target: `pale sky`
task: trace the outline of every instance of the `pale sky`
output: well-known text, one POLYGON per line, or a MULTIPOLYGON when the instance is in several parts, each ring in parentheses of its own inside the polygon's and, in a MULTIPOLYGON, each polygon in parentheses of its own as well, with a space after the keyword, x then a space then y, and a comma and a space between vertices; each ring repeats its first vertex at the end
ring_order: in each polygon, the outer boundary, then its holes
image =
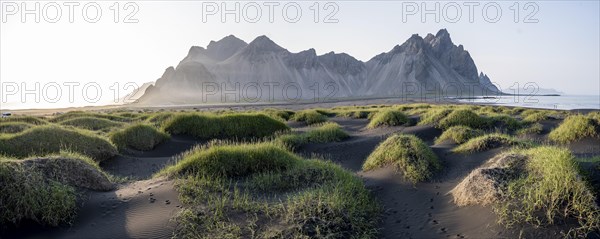
MULTIPOLYGON (((484 1, 473 8, 473 23, 469 19, 469 8, 462 2, 457 2, 462 16, 454 23, 456 5, 440 1, 439 23, 433 14, 425 15, 425 22, 421 18, 423 3, 429 9, 434 9, 436 2, 404 2, 404 12, 402 2, 380 1, 351 1, 335 2, 324 10, 326 2, 319 2, 319 22, 315 23, 314 1, 297 1, 303 12, 296 23, 287 22, 283 16, 284 1, 274 8, 273 23, 269 22, 269 2, 240 2, 240 23, 235 22, 233 14, 227 15, 223 24, 220 11, 214 15, 206 15, 203 23, 203 9, 214 6, 222 7, 221 2, 171 1, 152 1, 132 2, 139 8, 133 18, 138 23, 122 23, 125 16, 133 10, 134 6, 124 9, 125 2, 120 2, 119 23, 114 23, 114 11, 110 10, 115 1, 97 1, 103 13, 97 23, 89 23, 82 16, 83 1, 74 8, 73 23, 69 22, 68 7, 62 2, 57 2, 63 14, 57 23, 49 23, 56 15, 56 6, 45 6, 51 2, 39 1, 41 10, 40 23, 36 23, 34 14, 26 15, 25 23, 21 21, 21 2, 2 1, 2 21, 0 25, 0 81, 4 84, 8 82, 24 83, 34 89, 34 83, 63 82, 96 82, 104 89, 102 99, 111 99, 113 92, 108 89, 118 81, 121 89, 126 82, 142 83, 157 80, 167 67, 177 65, 192 45, 205 46, 211 41, 232 34, 248 42, 260 35, 266 35, 281 46, 293 52, 315 48, 318 55, 331 51, 347 53, 364 62, 382 52, 386 52, 416 33, 424 37, 428 33, 435 33, 442 28, 447 28, 454 43, 463 45, 471 54, 479 70, 484 72, 505 90, 517 82, 522 85, 528 82, 535 82, 544 88, 554 88, 569 94, 599 95, 600 89, 600 6, 598 1, 535 1, 524 10, 526 2, 519 2, 518 22, 515 23, 515 2, 497 2, 503 12, 496 23, 489 23, 483 16, 484 1), (263 14, 257 23, 251 23, 257 5, 263 14), (337 20, 336 24, 322 22, 336 7, 337 11, 330 20, 337 20), (420 8, 414 16, 407 13, 413 3, 420 8), (14 10, 14 2, 20 9, 14 15, 8 14, 14 10)), ((487 19, 493 21, 496 16, 494 6, 488 6, 487 19)), ((295 20, 294 6, 288 6, 288 19, 295 20)), ((88 18, 95 18, 94 8, 88 8, 88 18)), ((236 2, 225 2, 227 8, 234 8, 236 2)), ((34 2, 27 2, 26 8, 34 9, 34 2)))

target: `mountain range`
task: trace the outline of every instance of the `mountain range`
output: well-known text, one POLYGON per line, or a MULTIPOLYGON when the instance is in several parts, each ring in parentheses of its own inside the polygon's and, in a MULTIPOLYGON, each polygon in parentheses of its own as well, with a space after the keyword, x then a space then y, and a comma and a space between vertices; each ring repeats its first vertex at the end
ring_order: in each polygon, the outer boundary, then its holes
POLYGON ((366 62, 361 61, 345 53, 330 52, 322 55, 317 55, 314 49, 293 53, 275 43, 266 36, 260 36, 248 43, 232 35, 226 37, 218 41, 211 41, 206 48, 195 46, 191 47, 186 57, 175 67, 169 67, 153 86, 148 87, 138 102, 144 104, 164 104, 222 102, 292 101, 314 99, 326 100, 331 99, 370 97, 386 97, 459 96, 468 96, 500 93, 485 73, 479 72, 468 51, 461 45, 454 45, 446 28, 442 29, 435 34, 429 34, 425 37, 414 34, 401 45, 397 45, 389 51, 378 55, 366 62))

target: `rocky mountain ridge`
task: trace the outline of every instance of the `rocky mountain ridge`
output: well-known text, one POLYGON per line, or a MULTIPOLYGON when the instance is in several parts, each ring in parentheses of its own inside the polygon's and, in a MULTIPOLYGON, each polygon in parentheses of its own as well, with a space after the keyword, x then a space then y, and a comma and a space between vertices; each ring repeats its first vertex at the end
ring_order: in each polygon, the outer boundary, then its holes
POLYGON ((447 30, 442 29, 436 35, 428 34, 424 39, 415 33, 404 44, 394 46, 389 52, 379 54, 365 63, 347 54, 330 52, 322 55, 317 55, 314 49, 293 53, 275 43, 266 36, 260 36, 248 43, 231 35, 217 41, 211 41, 206 48, 194 46, 190 49, 187 56, 175 67, 169 67, 153 86, 148 88, 138 102, 150 104, 225 102, 293 101, 313 99, 325 100, 352 97, 416 97, 433 94, 439 96, 460 96, 494 94, 499 92, 486 74, 480 73, 470 55, 462 45, 454 45, 447 30))

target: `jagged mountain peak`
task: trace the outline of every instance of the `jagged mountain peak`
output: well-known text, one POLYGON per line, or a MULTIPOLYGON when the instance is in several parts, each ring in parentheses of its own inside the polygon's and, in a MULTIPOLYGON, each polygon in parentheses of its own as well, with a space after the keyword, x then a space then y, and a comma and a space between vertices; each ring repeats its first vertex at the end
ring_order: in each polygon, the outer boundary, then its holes
POLYGON ((217 41, 212 41, 208 44, 207 49, 225 47, 234 47, 242 45, 244 46, 248 44, 244 41, 238 38, 233 35, 229 35, 217 41))
POLYGON ((275 51, 286 50, 280 46, 273 41, 265 35, 261 35, 253 40, 253 41, 249 43, 248 47, 254 48, 258 50, 269 51, 275 51))
POLYGON ((315 82, 332 83, 337 85, 336 97, 358 97, 362 96, 373 97, 396 96, 405 83, 430 85, 435 84, 443 85, 449 83, 470 84, 479 82, 486 89, 497 90, 486 74, 478 71, 471 57, 461 44, 457 46, 453 43, 447 30, 443 28, 434 35, 429 33, 424 38, 415 33, 403 43, 394 47, 389 52, 381 53, 367 62, 363 62, 345 53, 330 52, 320 55, 313 48, 293 53, 280 46, 266 36, 259 36, 247 43, 230 34, 219 41, 212 41, 206 48, 191 47, 188 56, 177 68, 169 68, 157 82, 152 92, 142 100, 148 102, 164 100, 175 102, 186 102, 187 96, 197 96, 197 91, 202 89, 202 82, 211 82, 231 84, 236 83, 244 84, 251 82, 276 82, 282 85, 297 83, 303 92, 311 92, 310 86, 315 82))
POLYGON ((307 55, 316 56, 316 50, 314 48, 310 48, 308 49, 300 52, 297 54, 303 54, 307 55))
POLYGON ((189 49, 188 53, 188 57, 191 56, 199 55, 201 54, 205 54, 206 50, 205 48, 198 46, 193 46, 189 49))
POLYGON ((434 37, 432 34, 428 34, 428 35, 425 40, 436 52, 443 51, 455 46, 450 37, 450 35, 446 29, 442 29, 438 31, 438 32, 434 37))
POLYGON ((443 38, 450 38, 450 35, 448 31, 446 30, 448 29, 442 28, 444 29, 440 29, 436 34, 436 37, 443 38))
POLYGON ((332 51, 318 57, 319 61, 327 68, 333 71, 343 75, 356 75, 360 73, 365 70, 364 62, 360 61, 353 57, 345 53, 336 53, 332 51))

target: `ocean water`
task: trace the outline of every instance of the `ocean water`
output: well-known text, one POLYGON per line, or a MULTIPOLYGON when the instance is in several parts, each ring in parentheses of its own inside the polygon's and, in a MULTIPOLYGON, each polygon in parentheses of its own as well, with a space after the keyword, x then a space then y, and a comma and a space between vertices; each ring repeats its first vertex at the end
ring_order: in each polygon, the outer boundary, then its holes
POLYGON ((501 96, 481 98, 476 97, 473 99, 461 99, 458 101, 466 103, 487 104, 509 106, 516 106, 529 108, 552 109, 568 110, 579 109, 600 109, 600 95, 572 95, 550 96, 537 96, 539 95, 528 96, 522 95, 518 96, 501 96))
MULTIPOLYGON (((581 109, 600 109, 600 95, 572 95, 550 96, 522 96, 514 96, 478 97, 471 99, 459 99, 459 101, 464 103, 485 104, 511 106, 517 106, 529 108, 558 109, 564 110, 581 109)), ((105 100, 93 103, 85 102, 58 102, 54 103, 40 102, 37 103, 29 101, 24 103, 22 102, 0 102, 0 110, 2 111, 20 109, 49 109, 73 107, 93 106, 116 105, 120 104, 109 100, 105 100)))

